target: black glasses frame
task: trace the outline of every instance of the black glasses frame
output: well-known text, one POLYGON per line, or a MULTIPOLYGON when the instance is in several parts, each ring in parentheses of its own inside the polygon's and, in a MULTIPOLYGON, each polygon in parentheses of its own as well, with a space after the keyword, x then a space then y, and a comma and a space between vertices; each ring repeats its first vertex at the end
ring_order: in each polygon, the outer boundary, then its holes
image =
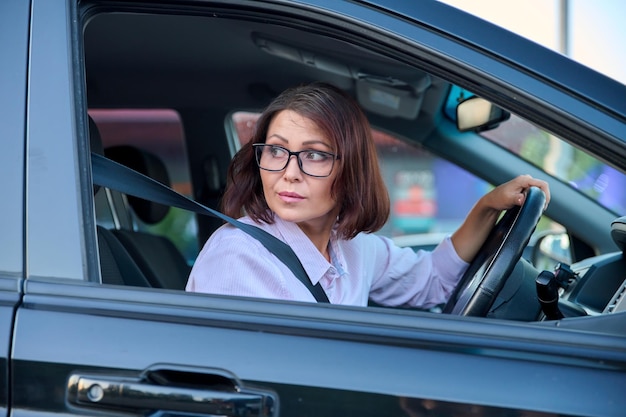
POLYGON ((255 158, 259 168, 271 172, 279 172, 285 170, 289 163, 292 156, 296 156, 298 166, 301 172, 309 176, 319 178, 324 178, 330 176, 334 167, 335 160, 339 160, 340 156, 329 152, 309 149, 307 149, 300 151, 292 151, 282 146, 263 143, 256 143, 252 145, 255 150, 255 158), (307 172, 303 169, 303 164, 299 154, 312 151, 332 157, 332 163, 328 175, 314 175, 307 172), (288 153, 288 156, 284 166, 280 169, 269 169, 261 166, 260 160, 263 149, 267 146, 281 149, 288 153))

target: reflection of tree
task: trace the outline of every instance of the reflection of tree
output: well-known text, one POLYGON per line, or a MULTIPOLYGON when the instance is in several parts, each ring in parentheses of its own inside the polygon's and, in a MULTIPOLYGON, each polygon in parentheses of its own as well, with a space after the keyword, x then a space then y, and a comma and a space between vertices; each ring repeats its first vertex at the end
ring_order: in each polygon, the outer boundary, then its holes
POLYGON ((600 163, 594 158, 587 154, 576 149, 572 150, 574 155, 570 169, 570 173, 567 178, 571 180, 577 178, 579 172, 589 172, 595 169, 601 168, 602 164, 600 163))
POLYGON ((571 184, 582 192, 616 213, 623 213, 626 209, 626 176, 620 172, 608 166, 585 152, 574 147, 560 138, 549 133, 516 116, 512 115, 509 121, 501 124, 495 129, 481 133, 481 135, 542 169, 547 173, 563 181, 571 184))
POLYGON ((549 135, 545 132, 537 130, 533 130, 528 136, 524 138, 519 154, 525 159, 529 161, 532 161, 540 167, 545 169, 545 156, 549 154, 550 146, 550 140, 549 135))

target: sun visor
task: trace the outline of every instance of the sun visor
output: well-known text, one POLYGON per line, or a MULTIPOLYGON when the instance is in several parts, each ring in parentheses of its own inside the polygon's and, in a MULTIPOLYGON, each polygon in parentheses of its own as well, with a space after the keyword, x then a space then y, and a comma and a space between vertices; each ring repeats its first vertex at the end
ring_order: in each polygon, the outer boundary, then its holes
POLYGON ((271 40, 253 33, 253 39, 258 48, 269 54, 288 60, 319 69, 325 72, 336 74, 346 77, 353 78, 354 74, 348 66, 343 63, 321 54, 304 49, 288 45, 284 43, 271 40))
POLYGON ((363 109, 376 114, 388 117, 398 117, 408 119, 416 119, 422 104, 424 92, 431 84, 430 76, 424 72, 419 78, 408 81, 402 80, 389 75, 370 72, 366 69, 354 67, 347 63, 304 47, 297 47, 281 41, 272 40, 268 37, 253 32, 252 38, 257 47, 268 54, 317 69, 325 73, 337 75, 354 80, 356 87, 356 98, 363 109))
POLYGON ((356 89, 358 102, 364 109, 376 114, 389 117, 398 117, 408 119, 416 119, 422 104, 424 91, 430 86, 430 77, 426 74, 417 84, 410 84, 391 79, 368 76, 361 76, 356 82, 356 89))

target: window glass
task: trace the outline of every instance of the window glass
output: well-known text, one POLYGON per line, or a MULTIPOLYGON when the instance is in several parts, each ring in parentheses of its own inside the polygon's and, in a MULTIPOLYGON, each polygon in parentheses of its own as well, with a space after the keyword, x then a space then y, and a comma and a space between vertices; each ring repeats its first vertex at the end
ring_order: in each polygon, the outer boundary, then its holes
MULTIPOLYGON (((515 115, 511 115, 510 119, 502 123, 494 129, 479 133, 484 137, 510 151, 542 169, 547 173, 569 184, 615 213, 617 217, 626 212, 626 175, 618 171, 584 152, 577 149, 558 137, 546 131, 515 115)), ((456 120, 455 108, 459 101, 474 95, 457 87, 452 87, 446 106, 446 115, 453 120, 456 120)))
MULTIPOLYGON (((163 161, 168 172, 172 189, 191 198, 192 190, 182 123, 177 111, 167 109, 90 109, 89 114, 98 125, 104 148, 119 145, 130 145, 151 153, 163 161)), ((168 237, 184 255, 188 262, 192 264, 198 252, 196 219, 193 213, 172 206, 164 219, 155 224, 146 224, 130 210, 132 226, 133 229, 168 237)), ((97 210, 98 223, 108 228, 121 227, 112 215, 111 210, 97 210)), ((96 201, 96 207, 100 206, 96 201)))

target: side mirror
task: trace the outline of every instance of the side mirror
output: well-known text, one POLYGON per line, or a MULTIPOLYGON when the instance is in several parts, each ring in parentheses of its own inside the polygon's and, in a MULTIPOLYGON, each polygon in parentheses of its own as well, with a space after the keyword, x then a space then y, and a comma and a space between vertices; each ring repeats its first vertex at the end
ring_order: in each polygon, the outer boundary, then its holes
POLYGON ((458 104, 456 109, 457 129, 462 132, 467 131, 479 132, 496 128, 501 122, 510 119, 510 113, 496 106, 487 100, 477 96, 473 96, 458 104))
POLYGON ((573 256, 569 237, 567 233, 550 231, 536 239, 532 252, 532 256, 531 263, 539 270, 553 270, 558 263, 569 265, 573 264, 573 256))

